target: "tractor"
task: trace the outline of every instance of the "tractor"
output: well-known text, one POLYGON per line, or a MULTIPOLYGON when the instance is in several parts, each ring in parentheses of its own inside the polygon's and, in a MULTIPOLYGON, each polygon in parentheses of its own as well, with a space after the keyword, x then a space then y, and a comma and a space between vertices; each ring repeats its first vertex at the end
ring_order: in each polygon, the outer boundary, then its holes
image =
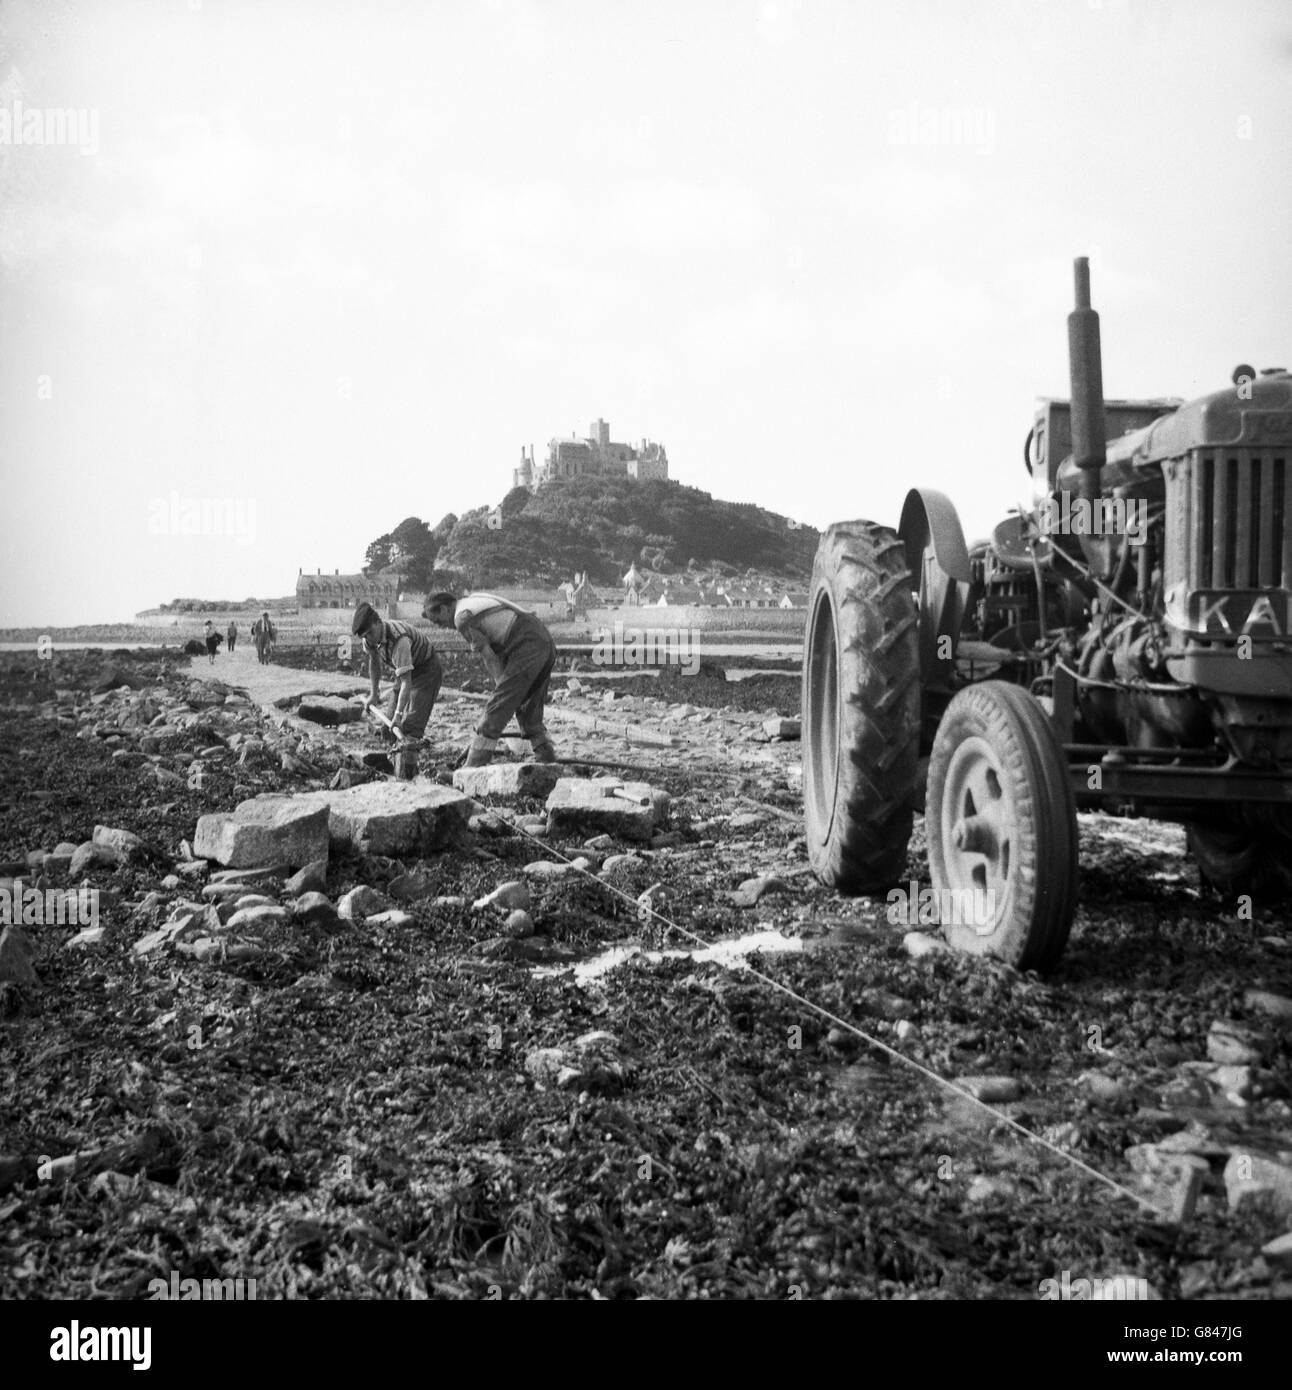
POLYGON ((812 869, 823 883, 849 895, 882 895, 902 881, 916 812, 923 812, 933 905, 971 901, 982 910, 940 918, 950 946, 1044 974, 1055 968, 1069 936, 1078 893, 1077 808, 1180 822, 1203 880, 1249 916, 1292 892, 1292 373, 1237 367, 1231 387, 1196 399, 1104 400, 1098 314, 1091 308, 1088 260, 1075 261, 1076 308, 1069 316, 1070 399, 1040 400, 1023 450, 1034 499, 969 548, 952 501, 939 491, 916 487, 907 494, 896 530, 869 521, 837 522, 823 533, 815 559, 805 634, 802 714, 806 839, 812 869))

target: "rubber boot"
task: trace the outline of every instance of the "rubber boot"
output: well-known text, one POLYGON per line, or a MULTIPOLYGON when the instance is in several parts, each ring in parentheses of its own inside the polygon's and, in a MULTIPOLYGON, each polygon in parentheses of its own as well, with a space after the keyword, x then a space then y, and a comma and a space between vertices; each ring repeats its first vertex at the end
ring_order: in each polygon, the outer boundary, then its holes
POLYGON ((472 740, 464 766, 469 768, 488 765, 492 760, 498 743, 497 739, 475 735, 472 740))
POLYGON ((393 761, 396 776, 401 780, 412 780, 418 773, 419 757, 423 741, 420 739, 406 738, 395 751, 393 761))
POLYGON ((534 762, 551 764, 558 761, 556 752, 547 733, 543 731, 536 737, 529 739, 534 762))

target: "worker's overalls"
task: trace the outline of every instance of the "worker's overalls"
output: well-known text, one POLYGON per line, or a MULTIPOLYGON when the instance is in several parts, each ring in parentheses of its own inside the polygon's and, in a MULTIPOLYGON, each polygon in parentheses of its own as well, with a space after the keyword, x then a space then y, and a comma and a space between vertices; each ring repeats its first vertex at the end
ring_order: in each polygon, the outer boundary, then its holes
POLYGON ((554 642, 546 628, 534 614, 519 612, 504 643, 493 649, 501 661, 504 672, 488 701, 476 731, 480 737, 495 740, 499 738, 512 714, 516 714, 521 731, 536 753, 551 745, 542 718, 556 653, 554 642))

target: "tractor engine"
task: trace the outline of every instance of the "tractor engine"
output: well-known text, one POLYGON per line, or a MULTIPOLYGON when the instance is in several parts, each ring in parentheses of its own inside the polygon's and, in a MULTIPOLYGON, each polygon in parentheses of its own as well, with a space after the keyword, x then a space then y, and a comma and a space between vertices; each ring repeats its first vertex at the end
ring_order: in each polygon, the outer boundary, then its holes
MULTIPOLYGON (((983 560, 983 616, 1008 611, 1029 628, 1032 651, 1076 679, 1075 706, 1086 741, 1133 748, 1211 750, 1218 760, 1271 769, 1292 767, 1292 374, 1238 367, 1232 388, 1192 401, 1103 401, 1097 315, 1089 307, 1088 265, 1081 259, 1076 266, 1077 306, 1069 321, 1072 402, 1044 402, 1028 441, 1028 460, 1041 501, 1034 518, 1010 518, 997 532, 983 560)), ((1010 631, 986 638, 1006 646, 1010 631)))

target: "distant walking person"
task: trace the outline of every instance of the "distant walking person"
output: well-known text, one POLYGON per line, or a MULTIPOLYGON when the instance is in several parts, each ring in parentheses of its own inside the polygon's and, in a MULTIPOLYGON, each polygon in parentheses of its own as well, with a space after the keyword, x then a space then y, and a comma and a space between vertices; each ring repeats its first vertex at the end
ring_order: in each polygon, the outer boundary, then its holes
POLYGON ((238 628, 235 620, 231 620, 228 627, 227 634, 228 650, 231 656, 235 650, 238 633, 238 628))
POLYGON ((252 627, 251 631, 257 652, 259 664, 269 664, 269 654, 276 640, 276 630, 266 609, 252 627))
POLYGON ((214 665, 216 653, 219 645, 223 639, 220 633, 216 632, 210 620, 206 620, 204 627, 204 638, 209 660, 209 664, 214 665))
POLYGON ((552 763, 558 760, 544 724, 544 709, 556 648, 547 627, 531 612, 489 593, 473 593, 459 599, 449 592, 438 592, 427 598, 422 613, 438 627, 455 628, 482 657, 496 685, 488 702, 469 748, 464 766, 473 767, 489 764, 508 720, 515 713, 524 737, 529 740, 536 762, 552 763))

